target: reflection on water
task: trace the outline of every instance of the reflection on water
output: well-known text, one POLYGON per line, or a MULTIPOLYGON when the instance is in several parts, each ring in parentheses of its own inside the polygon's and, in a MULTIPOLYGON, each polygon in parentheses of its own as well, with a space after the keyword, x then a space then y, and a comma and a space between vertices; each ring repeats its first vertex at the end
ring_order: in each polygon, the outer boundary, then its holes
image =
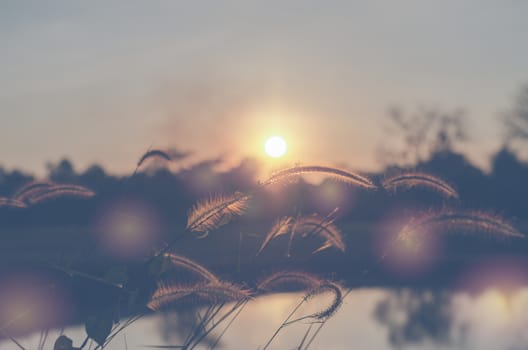
MULTIPOLYGON (((525 330, 528 320, 528 287, 505 293, 492 289, 475 294, 461 293, 451 294, 443 291, 417 290, 360 289, 352 291, 337 314, 330 319, 312 345, 313 349, 415 349, 526 349, 528 345, 528 335, 525 330)), ((285 318, 302 298, 303 294, 278 294, 255 299, 246 306, 222 339, 222 348, 238 350, 257 349, 262 347, 285 318)), ((115 338, 105 350, 125 349, 125 342, 129 349, 145 349, 149 346, 179 345, 196 316, 194 310, 178 315, 154 315, 145 317, 133 324, 121 335, 115 338)), ((284 329, 273 343, 270 349, 291 349, 298 345, 309 326, 308 322, 300 322, 284 329)), ((299 311, 299 316, 318 311, 329 303, 325 298, 315 298, 299 311)), ((74 345, 79 346, 85 334, 82 327, 71 327, 63 332, 74 340, 74 345)), ((28 350, 37 349, 40 333, 18 340, 28 350)), ((59 331, 49 333, 46 349, 51 349, 59 331)), ((13 343, 5 342, 0 344, 0 349, 17 349, 13 343)), ((208 349, 206 344, 199 349, 208 349)))
POLYGON ((381 301, 376 305, 374 313, 375 319, 379 321, 382 325, 386 326, 389 332, 388 338, 390 343, 397 348, 404 345, 422 343, 428 341, 443 345, 449 344, 453 342, 452 334, 453 316, 453 312, 452 294, 444 291, 435 291, 427 290, 423 291, 405 290, 400 290, 389 294, 385 299, 381 301))

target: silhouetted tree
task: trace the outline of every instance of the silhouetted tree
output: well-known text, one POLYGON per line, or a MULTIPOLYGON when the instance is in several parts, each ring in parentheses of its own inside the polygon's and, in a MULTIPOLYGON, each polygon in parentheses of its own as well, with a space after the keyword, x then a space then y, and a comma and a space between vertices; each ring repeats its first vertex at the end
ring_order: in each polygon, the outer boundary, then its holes
POLYGON ((11 195, 19 188, 25 184, 33 180, 33 177, 18 170, 14 170, 10 172, 1 167, 0 168, 0 196, 7 196, 11 195))
POLYGON ((389 140, 390 144, 382 144, 379 150, 379 154, 382 162, 389 165, 393 164, 410 165, 414 165, 425 160, 433 153, 446 152, 452 150, 456 143, 462 142, 467 140, 467 134, 465 130, 465 116, 464 111, 460 109, 456 109, 452 111, 443 111, 432 108, 420 108, 410 113, 405 112, 401 107, 391 107, 388 112, 388 120, 384 127, 385 132, 388 136, 383 140, 389 140))
POLYGON ((528 165, 520 161, 516 154, 508 148, 502 148, 492 159, 492 171, 489 177, 491 182, 489 186, 490 195, 493 199, 493 205, 497 207, 503 208, 504 212, 516 217, 525 219, 527 211, 526 199, 528 195, 528 188, 525 184, 528 174, 528 165))
POLYGON ((77 176, 73 167, 72 163, 66 159, 62 159, 58 164, 54 164, 50 162, 46 164, 48 172, 48 178, 53 181, 59 183, 70 183, 74 182, 77 176))
POLYGON ((514 101, 513 107, 504 114, 504 118, 506 129, 506 145, 509 146, 517 142, 528 142, 528 83, 527 85, 522 86, 514 101))

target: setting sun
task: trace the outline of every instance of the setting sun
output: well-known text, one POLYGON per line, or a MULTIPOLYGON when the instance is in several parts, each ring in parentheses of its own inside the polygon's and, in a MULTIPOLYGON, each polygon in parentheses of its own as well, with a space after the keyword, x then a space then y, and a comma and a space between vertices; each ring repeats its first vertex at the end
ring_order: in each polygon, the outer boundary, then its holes
POLYGON ((275 136, 268 138, 266 142, 265 141, 264 149, 266 154, 271 157, 276 158, 282 157, 286 152, 287 150, 287 145, 284 139, 278 136, 275 136))

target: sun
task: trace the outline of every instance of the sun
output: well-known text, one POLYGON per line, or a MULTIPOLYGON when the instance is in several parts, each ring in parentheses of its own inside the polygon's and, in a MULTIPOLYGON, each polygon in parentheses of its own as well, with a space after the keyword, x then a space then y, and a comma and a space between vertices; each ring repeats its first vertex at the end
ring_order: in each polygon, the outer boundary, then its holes
POLYGON ((287 145, 285 141, 282 137, 278 136, 273 136, 269 138, 268 138, 265 143, 264 148, 266 154, 271 157, 276 158, 282 157, 286 153, 287 149, 287 145))

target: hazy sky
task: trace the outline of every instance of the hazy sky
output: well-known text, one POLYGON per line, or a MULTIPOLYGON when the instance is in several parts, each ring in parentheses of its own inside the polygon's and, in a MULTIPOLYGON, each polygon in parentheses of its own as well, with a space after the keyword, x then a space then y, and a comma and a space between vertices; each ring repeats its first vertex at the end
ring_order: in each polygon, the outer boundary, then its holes
POLYGON ((81 168, 97 161, 113 171, 129 171, 146 148, 172 146, 196 152, 197 157, 226 156, 232 158, 260 155, 263 140, 269 134, 281 134, 290 142, 290 162, 342 162, 356 168, 371 168, 376 165, 375 151, 384 136, 381 126, 390 105, 398 104, 411 109, 418 105, 436 106, 447 109, 466 107, 470 118, 471 141, 468 147, 473 159, 481 164, 500 142, 501 132, 497 115, 510 105, 520 84, 528 80, 528 20, 528 2, 520 0, 431 1, 417 0, 387 1, 182 1, 37 1, 0 0, 0 117, 0 165, 42 172, 45 161, 68 156, 81 168))

